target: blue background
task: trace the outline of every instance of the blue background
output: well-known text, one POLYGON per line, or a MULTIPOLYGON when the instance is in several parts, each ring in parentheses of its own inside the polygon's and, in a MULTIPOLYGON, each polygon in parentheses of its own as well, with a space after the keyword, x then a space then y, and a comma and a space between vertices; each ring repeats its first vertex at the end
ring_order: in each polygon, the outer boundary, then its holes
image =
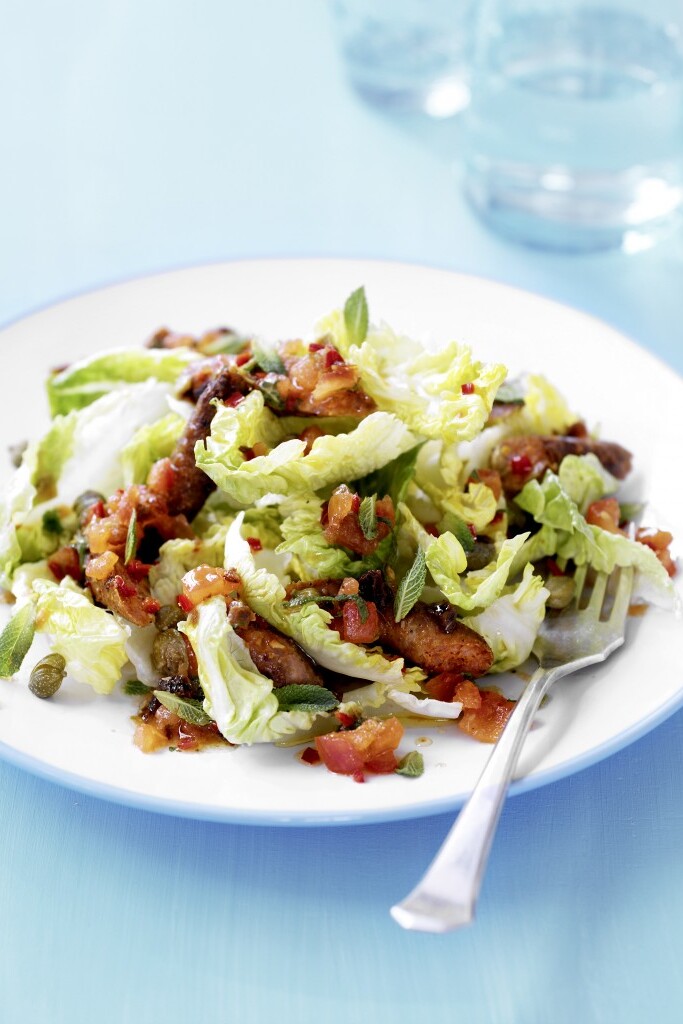
MULTIPOLYGON (((388 906, 409 890, 451 823, 448 815, 401 823, 328 829, 270 829, 177 820, 88 798, 0 763, 0 1022, 224 1022, 342 1022, 373 1019, 494 1024, 677 1022, 683 1018, 683 799, 681 795, 683 716, 680 712, 648 736, 593 768, 507 803, 473 929, 442 937, 404 933, 388 917, 388 906)), ((69 0, 53 5, 27 0, 5 6, 0 50, 0 323, 94 286, 161 269, 246 256, 332 255, 404 259, 500 279, 590 311, 622 329, 678 370, 683 370, 683 240, 679 232, 649 252, 574 258, 516 249, 485 231, 463 203, 458 182, 458 125, 381 114, 358 101, 343 81, 326 6, 316 0, 181 3, 176 0, 69 0)), ((5 387, 21 355, 4 351, 5 387)))

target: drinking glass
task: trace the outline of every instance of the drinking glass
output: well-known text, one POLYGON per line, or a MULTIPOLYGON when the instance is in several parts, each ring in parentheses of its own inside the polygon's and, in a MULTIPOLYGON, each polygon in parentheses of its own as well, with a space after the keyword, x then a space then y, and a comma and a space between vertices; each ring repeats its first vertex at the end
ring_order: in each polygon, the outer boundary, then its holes
POLYGON ((467 78, 468 46, 471 37, 470 22, 475 0, 332 0, 331 6, 341 51, 351 83, 363 98, 382 107, 403 110, 421 110, 434 117, 446 117, 455 114, 467 104, 469 97, 467 78))
POLYGON ((632 250, 649 246, 663 230, 678 222, 683 204, 683 0, 481 0, 474 32, 471 100, 463 122, 465 193, 476 210, 489 225, 515 240, 540 247, 580 251, 617 247, 632 250))

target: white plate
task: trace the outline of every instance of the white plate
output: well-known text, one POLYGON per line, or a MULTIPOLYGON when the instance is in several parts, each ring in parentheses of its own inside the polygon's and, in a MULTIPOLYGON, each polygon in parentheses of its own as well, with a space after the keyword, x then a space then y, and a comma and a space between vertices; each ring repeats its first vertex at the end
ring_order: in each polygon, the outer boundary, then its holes
MULTIPOLYGON (((142 279, 70 300, 18 322, 0 334, 8 374, 1 412, 3 441, 35 436, 47 423, 42 383, 48 368, 105 347, 138 345, 161 324, 192 332, 224 324, 279 339, 310 333, 316 320, 364 283, 372 315, 411 335, 469 342, 481 358, 505 362, 513 373, 525 369, 546 373, 590 424, 600 424, 602 436, 621 442, 635 453, 634 492, 640 491, 668 520, 679 539, 683 534, 678 472, 683 424, 683 383, 670 369, 601 322, 541 298, 488 281, 418 267, 370 262, 293 260, 245 262, 203 267, 142 279)), ((294 751, 269 747, 211 749, 195 755, 170 752, 145 756, 132 745, 131 699, 117 694, 105 699, 76 684, 66 685, 52 701, 37 701, 21 679, 0 683, 0 754, 14 763, 94 795, 173 814, 228 821, 273 824, 320 824, 383 820, 430 814, 458 805, 469 794, 490 750, 451 727, 407 731, 401 751, 412 749, 421 739, 426 768, 422 778, 370 777, 365 785, 298 763, 294 751)), ((602 667, 559 685, 528 738, 513 793, 568 775, 624 746, 669 716, 683 701, 683 670, 673 644, 680 639, 680 623, 671 615, 651 609, 644 618, 631 620, 627 645, 602 667)))

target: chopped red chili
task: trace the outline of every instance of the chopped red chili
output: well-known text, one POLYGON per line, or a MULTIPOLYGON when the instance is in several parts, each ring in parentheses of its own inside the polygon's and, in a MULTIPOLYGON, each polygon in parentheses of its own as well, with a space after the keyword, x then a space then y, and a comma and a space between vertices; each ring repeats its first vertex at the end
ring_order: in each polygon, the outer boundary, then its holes
POLYGON ((532 463, 529 457, 525 454, 519 454, 517 455, 513 455, 510 460, 510 468, 513 473, 521 475, 527 475, 532 469, 532 463))
POLYGON ((246 351, 241 353, 236 356, 235 362, 237 366, 242 366, 249 362, 252 357, 250 351, 246 351))
POLYGON ((193 610, 194 606, 193 602, 184 594, 179 594, 177 598, 177 603, 180 608, 184 611, 188 613, 193 610))
POLYGON ((466 395, 474 394, 475 389, 475 385, 471 382, 466 382, 461 385, 461 392, 466 395))
POLYGON ((314 342, 309 345, 309 352, 314 353, 323 349, 326 346, 320 342, 314 342))
POLYGON ((134 586, 126 581, 120 574, 116 574, 113 578, 114 585, 122 597, 131 597, 136 594, 136 590, 134 586))
POLYGON ((262 542, 258 538, 254 537, 247 537, 246 539, 251 551, 256 552, 262 550, 262 542))
POLYGON ((151 566, 136 558, 131 558, 126 567, 128 572, 132 579, 138 581, 148 576, 150 571, 151 566))
POLYGON ((337 350, 333 348, 328 348, 325 353, 325 367, 329 368, 336 363, 343 362, 343 358, 337 350))
POLYGON ((309 765, 316 765, 321 763, 321 757, 315 748, 308 746, 299 754, 299 760, 303 763, 309 765))

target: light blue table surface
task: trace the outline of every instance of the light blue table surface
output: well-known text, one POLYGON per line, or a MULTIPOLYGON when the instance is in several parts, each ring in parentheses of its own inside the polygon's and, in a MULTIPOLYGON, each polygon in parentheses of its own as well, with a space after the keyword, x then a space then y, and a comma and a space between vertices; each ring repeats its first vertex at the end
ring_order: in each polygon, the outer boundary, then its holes
MULTIPOLYGON (((449 814, 403 823, 322 829, 293 829, 206 824, 132 810, 78 794, 0 762, 0 1024, 211 1022, 464 1022, 468 1024, 632 1024, 683 1021, 683 712, 625 750, 572 777, 510 800, 503 814, 474 928, 442 937, 405 933, 388 917, 388 906, 409 889, 450 825, 449 814)), ((683 243, 679 234, 647 253, 573 258, 532 252, 503 243, 480 226, 463 203, 458 185, 458 126, 383 115, 365 106, 348 90, 340 70, 325 4, 314 0, 180 3, 176 0, 67 0, 59 4, 9 1, 0 33, 0 318, 3 324, 68 295, 149 272, 222 259, 300 255, 390 258, 461 270, 505 281, 589 311, 623 330, 682 372, 683 243)), ((3 352, 3 387, 10 387, 21 353, 3 352)))

